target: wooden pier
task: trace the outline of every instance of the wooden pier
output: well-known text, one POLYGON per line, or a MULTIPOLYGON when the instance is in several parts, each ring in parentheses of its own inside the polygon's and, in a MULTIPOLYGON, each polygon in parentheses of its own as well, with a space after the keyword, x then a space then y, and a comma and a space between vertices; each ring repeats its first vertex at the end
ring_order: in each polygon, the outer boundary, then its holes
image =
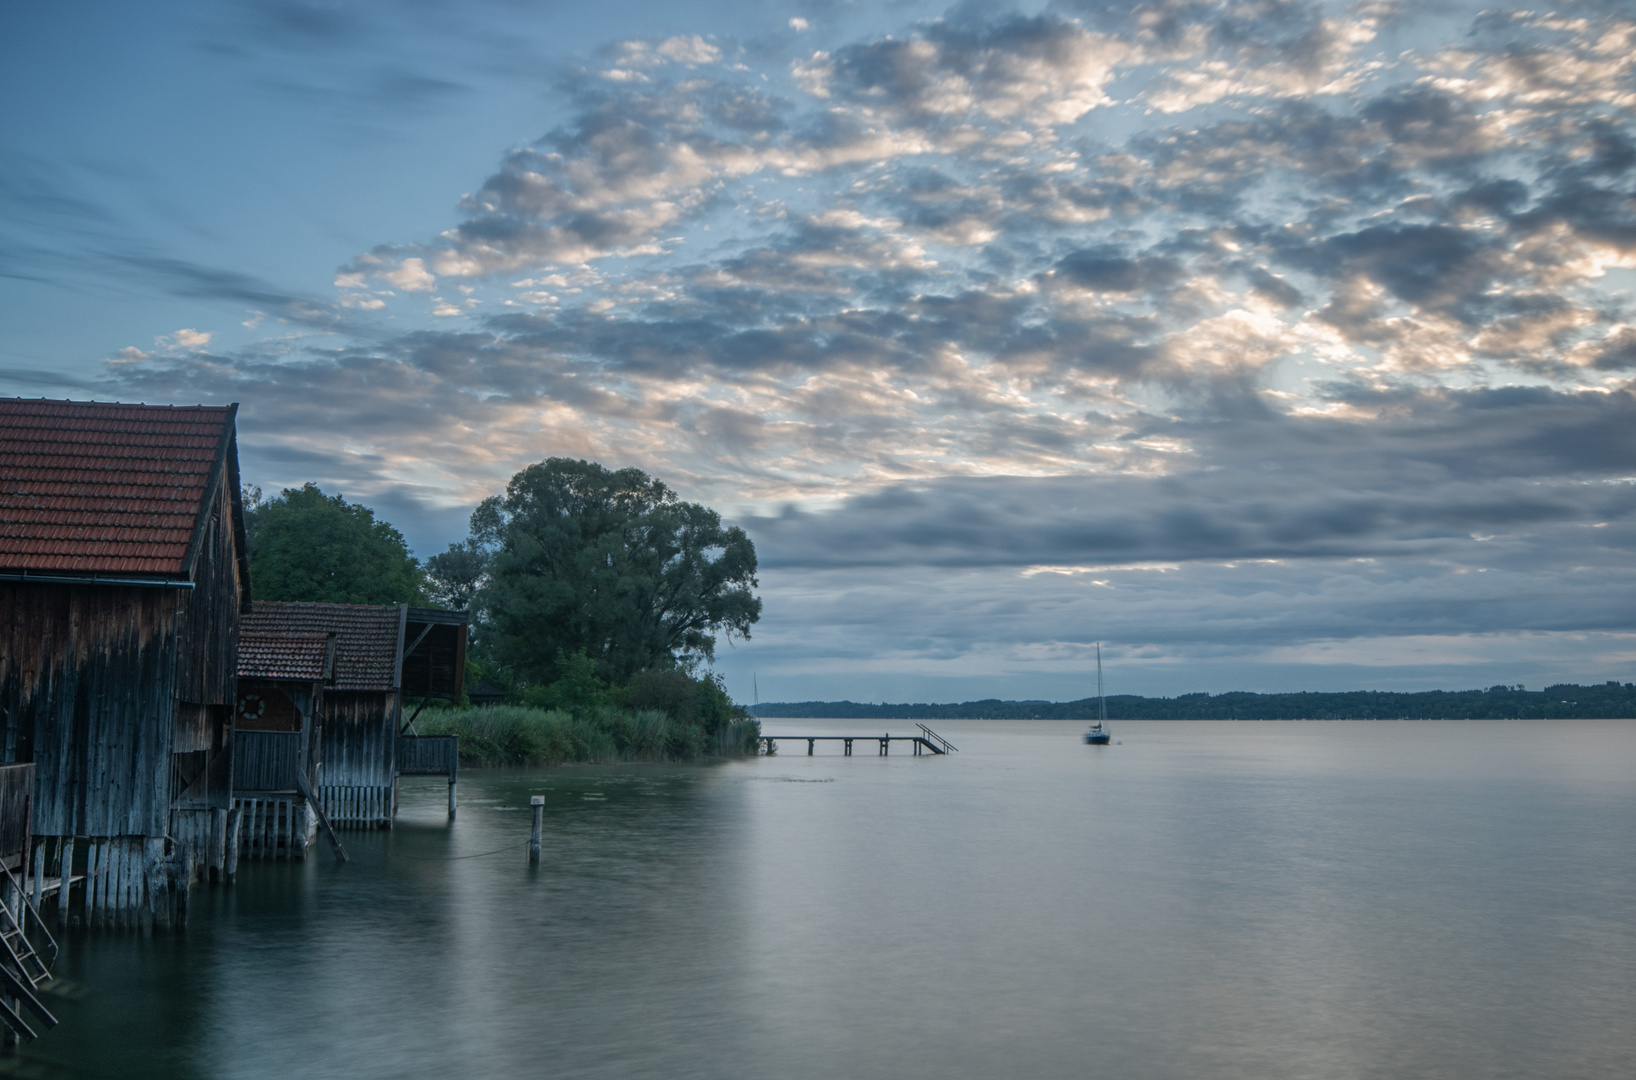
POLYGON ((854 742, 877 744, 877 756, 888 756, 892 742, 910 742, 914 756, 925 754, 942 755, 958 750, 951 743, 924 725, 916 723, 921 734, 892 736, 888 732, 878 736, 814 735, 764 735, 760 737, 765 752, 770 755, 776 754, 778 741, 806 742, 808 756, 814 756, 816 743, 822 741, 843 743, 843 756, 853 756, 854 742))

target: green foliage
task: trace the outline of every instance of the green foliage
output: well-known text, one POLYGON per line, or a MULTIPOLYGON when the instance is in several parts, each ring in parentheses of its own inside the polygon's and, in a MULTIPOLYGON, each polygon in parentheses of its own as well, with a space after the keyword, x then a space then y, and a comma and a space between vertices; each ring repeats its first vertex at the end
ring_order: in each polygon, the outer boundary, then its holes
POLYGON ((623 684, 640 671, 690 665, 713 658, 717 632, 745 637, 760 614, 754 545, 739 527, 724 527, 716 511, 680 500, 664 484, 633 468, 613 472, 591 462, 554 458, 529 467, 513 477, 504 496, 487 499, 472 516, 473 545, 493 553, 476 598, 479 642, 491 657, 534 685, 555 682, 557 656, 586 655, 594 664, 597 675, 611 684, 623 684))
POLYGON ((254 597, 262 600, 355 603, 425 603, 424 574, 399 532, 387 522, 377 521, 371 509, 344 501, 341 495, 327 495, 310 482, 300 489, 287 489, 270 501, 261 501, 259 489, 246 489, 255 500, 246 504, 246 524, 254 597))
POLYGON ((654 709, 621 710, 606 706, 577 710, 550 710, 520 706, 497 706, 486 708, 429 709, 417 723, 417 731, 427 735, 453 734, 460 736, 460 759, 462 766, 550 766, 573 762, 598 763, 695 760, 705 756, 755 752, 760 726, 752 719, 737 720, 713 736, 697 725, 679 722, 654 709))
POLYGON ((451 544, 445 552, 429 557, 425 564, 428 590, 434 601, 452 610, 465 610, 469 608, 487 572, 490 555, 477 541, 469 540, 460 544, 451 544))
POLYGON ((731 701, 718 675, 700 677, 672 668, 638 672, 619 693, 620 702, 631 708, 658 710, 681 722, 698 726, 712 736, 734 722, 749 717, 746 712, 731 701))
POLYGON ((567 656, 559 649, 556 654, 551 673, 554 677, 551 682, 526 688, 521 695, 524 704, 545 709, 586 709, 608 704, 607 685, 597 676, 595 663, 581 650, 567 656))

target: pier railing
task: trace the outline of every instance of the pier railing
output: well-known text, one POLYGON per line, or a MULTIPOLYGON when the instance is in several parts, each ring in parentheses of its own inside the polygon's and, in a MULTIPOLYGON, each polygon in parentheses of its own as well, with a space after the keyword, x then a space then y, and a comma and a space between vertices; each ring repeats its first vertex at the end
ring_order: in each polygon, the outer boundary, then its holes
POLYGON ((955 751, 953 746, 933 733, 929 739, 926 735, 883 735, 791 735, 777 734, 761 735, 759 740, 768 755, 776 755, 778 741, 807 742, 807 756, 813 756, 817 742, 841 742, 843 756, 853 756, 853 744, 857 742, 877 744, 878 756, 888 756, 893 742, 905 742, 911 744, 912 753, 917 756, 926 753, 940 756, 955 751))
POLYGON ((938 744, 945 753, 957 752, 957 748, 946 739, 922 723, 916 723, 916 727, 929 739, 938 744))
POLYGON ((455 776, 458 763, 458 736, 415 736, 399 735, 396 754, 399 775, 440 775, 455 776))

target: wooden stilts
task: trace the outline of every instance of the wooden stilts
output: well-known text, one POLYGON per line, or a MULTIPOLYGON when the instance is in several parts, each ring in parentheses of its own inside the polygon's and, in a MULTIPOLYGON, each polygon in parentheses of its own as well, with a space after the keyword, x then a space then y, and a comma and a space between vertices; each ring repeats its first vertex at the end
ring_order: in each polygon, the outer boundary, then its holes
POLYGON ((125 883, 124 876, 126 857, 126 849, 122 839, 117 838, 109 841, 110 859, 108 878, 108 926, 116 928, 123 924, 125 883))
POLYGON ((242 819, 242 799, 228 813, 225 842, 224 859, 224 878, 230 884, 236 876, 239 851, 239 835, 242 819))
POLYGON ((161 838, 149 838, 145 845, 147 891, 145 921, 160 929, 169 929, 172 924, 170 908, 169 861, 165 854, 165 840, 161 838))
POLYGON ((32 906, 37 914, 44 897, 44 874, 46 859, 46 851, 47 837, 40 837, 35 842, 35 846, 33 862, 33 885, 32 906))
POLYGON ((94 838, 89 841, 85 897, 85 921, 87 928, 97 925, 97 911, 100 889, 100 872, 102 861, 102 843, 94 838))
POLYGON ((448 782, 448 817, 452 822, 456 817, 457 797, 456 799, 457 779, 452 773, 448 782))
POLYGON ((66 926, 68 922, 75 838, 71 836, 60 837, 58 846, 59 862, 58 919, 60 926, 66 926))
POLYGON ((528 849, 530 864, 537 865, 540 861, 543 824, 543 808, 544 800, 543 796, 535 795, 530 800, 532 821, 531 830, 531 836, 528 849))

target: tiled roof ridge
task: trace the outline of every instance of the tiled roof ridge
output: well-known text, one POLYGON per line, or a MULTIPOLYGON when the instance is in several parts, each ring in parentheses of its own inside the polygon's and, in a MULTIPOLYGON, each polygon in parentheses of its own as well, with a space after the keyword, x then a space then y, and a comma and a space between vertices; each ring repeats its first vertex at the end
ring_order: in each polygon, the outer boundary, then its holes
POLYGON ((201 403, 190 405, 177 405, 172 403, 120 402, 111 402, 86 399, 25 398, 20 396, 8 397, 0 396, 0 405, 14 404, 70 405, 97 408, 163 409, 173 411, 219 410, 224 411, 232 407, 228 405, 205 405, 201 403))

